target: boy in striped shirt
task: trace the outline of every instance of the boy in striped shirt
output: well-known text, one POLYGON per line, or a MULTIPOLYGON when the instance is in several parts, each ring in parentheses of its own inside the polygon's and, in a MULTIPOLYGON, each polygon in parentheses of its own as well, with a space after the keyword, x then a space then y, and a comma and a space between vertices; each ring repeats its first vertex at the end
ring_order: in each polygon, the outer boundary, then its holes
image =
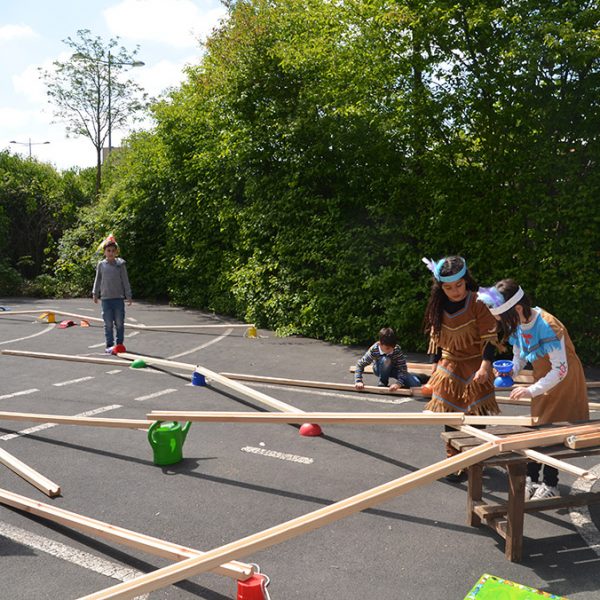
POLYGON ((403 387, 409 387, 409 378, 405 355, 398 343, 396 334, 392 328, 386 327, 380 330, 378 342, 374 343, 356 364, 355 371, 355 387, 358 391, 364 388, 363 377, 364 368, 368 365, 373 363, 373 372, 378 378, 378 387, 389 387, 389 391, 395 391, 403 387), (396 381, 390 383, 390 378, 396 381))

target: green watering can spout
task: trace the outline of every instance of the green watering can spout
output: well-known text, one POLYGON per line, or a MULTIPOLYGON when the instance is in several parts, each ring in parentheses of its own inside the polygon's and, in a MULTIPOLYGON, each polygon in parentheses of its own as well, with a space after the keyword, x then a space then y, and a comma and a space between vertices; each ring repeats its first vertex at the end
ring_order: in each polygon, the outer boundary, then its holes
POLYGON ((191 422, 187 422, 183 428, 178 422, 168 422, 156 421, 150 427, 148 431, 148 439, 153 451, 154 463, 158 465, 168 465, 177 463, 183 459, 182 450, 191 422))

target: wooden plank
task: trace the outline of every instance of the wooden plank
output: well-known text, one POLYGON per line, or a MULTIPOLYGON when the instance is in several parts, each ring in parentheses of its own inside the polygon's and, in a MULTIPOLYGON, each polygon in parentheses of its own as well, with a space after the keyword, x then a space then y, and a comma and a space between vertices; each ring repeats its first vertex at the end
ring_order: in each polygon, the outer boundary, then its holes
POLYGON ((565 441, 565 446, 566 446, 572 449, 579 449, 600 446, 600 434, 592 433, 593 434, 581 435, 573 435, 568 437, 565 441))
POLYGON ((524 494, 526 470, 526 466, 523 462, 516 464, 512 464, 508 466, 508 483, 509 489, 508 498, 505 555, 508 560, 515 562, 521 561, 522 555, 522 547, 524 520, 524 494))
POLYGON ((154 365, 163 366, 169 368, 175 368, 193 372, 198 372, 205 376, 211 383, 216 382, 243 395, 280 411, 286 412, 303 413, 301 410, 247 386, 229 379, 204 367, 187 363, 174 362, 169 360, 129 353, 119 353, 118 356, 132 360, 141 359, 149 365, 154 365))
POLYGON ((511 424, 532 425, 532 417, 506 416, 488 416, 466 415, 462 413, 379 413, 306 412, 302 413, 264 413, 209 411, 187 411, 155 410, 147 414, 147 418, 154 420, 217 422, 270 423, 274 424, 289 423, 300 424, 308 421, 312 423, 339 423, 344 424, 363 423, 387 425, 404 424, 436 424, 459 425, 463 423, 486 424, 511 424))
POLYGON ((6 355, 53 360, 64 360, 78 362, 101 364, 105 365, 125 367, 129 365, 126 361, 107 358, 100 358, 60 354, 39 352, 21 351, 19 350, 3 349, 0 353, 6 355))
POLYGON ((0 462, 48 496, 53 497, 59 496, 61 491, 59 486, 3 449, 0 449, 0 462))
POLYGON ((273 545, 288 540, 405 493, 411 490, 436 480, 455 471, 481 461, 497 452, 497 446, 493 443, 486 443, 466 453, 445 459, 399 478, 278 525, 209 551, 204 556, 185 560, 81 598, 80 600, 96 600, 133 598, 137 595, 153 591, 206 571, 223 562, 232 558, 246 556, 273 545))
MULTIPOLYGON (((144 551, 154 555, 173 560, 181 560, 197 556, 203 556, 203 552, 123 528, 28 498, 0 488, 0 503, 17 509, 84 532, 111 541, 119 542, 129 547, 144 551)), ((254 568, 249 564, 234 561, 218 566, 213 572, 239 580, 246 580, 253 574, 254 568)))
MULTIPOLYGON (((553 497, 540 500, 534 500, 524 501, 524 513, 550 510, 556 510, 581 506, 586 506, 591 504, 600 502, 600 492, 587 492, 561 496, 553 497)), ((482 519, 488 520, 506 515, 508 508, 506 503, 486 504, 482 502, 474 504, 474 512, 482 519)))
POLYGON ((363 389, 357 390, 353 384, 318 381, 262 376, 234 373, 221 372, 220 375, 233 380, 238 380, 279 385, 340 390, 356 392, 360 393, 364 392, 391 395, 404 395, 408 396, 413 395, 413 390, 420 392, 420 388, 402 389, 391 391, 387 387, 369 386, 365 385, 363 389))
POLYGON ((24 421, 50 423, 85 426, 93 426, 119 428, 138 429, 147 429, 152 425, 153 421, 143 420, 104 418, 72 416, 14 412, 0 412, 0 420, 17 421, 24 421))
MULTIPOLYGON (((551 466, 562 471, 571 473, 577 477, 589 478, 590 474, 589 470, 583 469, 537 451, 528 449, 518 450, 518 452, 534 461, 551 466)), ((501 439, 501 438, 486 431, 466 425, 461 427, 461 430, 485 441, 496 441, 501 439)))
MULTIPOLYGON (((412 372, 431 375, 432 369, 432 364, 430 363, 407 362, 407 368, 409 372, 412 372)), ((523 370, 519 375, 514 378, 514 381, 518 383, 526 383, 530 384, 534 382, 531 370, 523 370)), ((374 372, 371 364, 365 367, 363 372, 371 374, 374 372)), ((353 365, 349 368, 349 372, 355 372, 357 366, 353 365)), ((502 390, 507 388, 498 388, 502 390)))
MULTIPOLYGON (((496 394, 496 401, 500 404, 515 405, 519 405, 529 407, 531 406, 531 399, 527 398, 517 399, 512 399, 508 396, 505 396, 496 394)), ((588 406, 590 410, 596 410, 600 409, 600 403, 588 402, 588 406)), ((506 388, 496 388, 505 390, 506 388)))
POLYGON ((537 446, 549 446, 557 444, 563 444, 566 438, 572 435, 580 435, 590 433, 600 433, 600 420, 593 424, 557 427, 544 429, 534 432, 522 434, 518 434, 501 439, 495 442, 486 442, 488 443, 496 443, 502 452, 519 450, 520 449, 528 449, 537 446))
MULTIPOLYGON (((254 324, 233 324, 229 323, 207 324, 173 325, 147 325, 124 322, 125 327, 136 329, 160 330, 173 329, 196 329, 200 328, 205 329, 242 328, 254 327, 254 324)), ((53 313, 56 315, 61 315, 98 323, 103 324, 103 319, 101 318, 73 313, 51 308, 46 308, 42 309, 38 309, 11 311, 0 311, 0 316, 8 315, 23 314, 53 313)))

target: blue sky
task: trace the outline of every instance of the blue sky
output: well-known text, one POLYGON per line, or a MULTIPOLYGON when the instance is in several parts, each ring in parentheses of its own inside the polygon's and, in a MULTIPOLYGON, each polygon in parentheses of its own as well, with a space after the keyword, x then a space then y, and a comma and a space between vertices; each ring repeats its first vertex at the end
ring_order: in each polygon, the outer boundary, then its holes
MULTIPOLYGON (((89 29, 94 36, 100 36, 106 43, 111 38, 119 37, 120 44, 131 50, 139 45, 138 59, 145 63, 144 67, 131 69, 126 75, 136 81, 152 96, 158 96, 170 87, 177 86, 184 78, 183 67, 200 62, 202 52, 200 43, 226 13, 219 0, 75 0, 50 2, 46 0, 22 0, 0 3, 0 118, 0 148, 28 157, 30 148, 33 157, 54 164, 59 170, 75 166, 95 166, 95 150, 89 138, 67 138, 63 123, 54 123, 53 109, 46 96, 46 89, 39 77, 38 66, 48 70, 55 60, 67 60, 71 54, 70 48, 61 41, 68 37, 76 38, 78 29, 89 29)), ((113 131, 113 146, 117 145, 127 131, 113 131)))

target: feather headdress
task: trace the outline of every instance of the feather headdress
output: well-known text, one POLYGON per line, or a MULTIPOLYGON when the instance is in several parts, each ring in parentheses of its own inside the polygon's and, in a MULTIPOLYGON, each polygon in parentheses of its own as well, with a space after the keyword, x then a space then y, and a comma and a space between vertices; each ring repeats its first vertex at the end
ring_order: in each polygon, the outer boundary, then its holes
POLYGON ((110 243, 118 248, 118 245, 115 238, 113 234, 111 232, 105 239, 101 241, 97 248, 97 252, 102 252, 106 246, 110 243))
POLYGON ((433 274, 435 275, 436 263, 434 260, 429 258, 424 257, 423 256, 422 261, 433 274))
POLYGON ((477 299, 481 301, 485 304, 490 308, 496 308, 502 305, 505 301, 503 296, 493 285, 492 287, 479 287, 477 295, 477 299))

